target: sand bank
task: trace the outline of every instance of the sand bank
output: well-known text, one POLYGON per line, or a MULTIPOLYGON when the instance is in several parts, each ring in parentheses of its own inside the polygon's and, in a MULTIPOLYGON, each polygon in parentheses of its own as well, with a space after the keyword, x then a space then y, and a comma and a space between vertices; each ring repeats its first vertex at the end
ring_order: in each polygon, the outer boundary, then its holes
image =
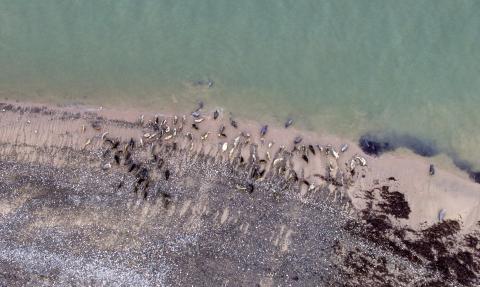
MULTIPOLYGON (((257 144, 258 160, 269 160, 272 164, 280 146, 290 152, 296 147, 305 146, 306 152, 296 151, 291 163, 295 168, 298 176, 312 184, 318 186, 323 182, 322 177, 335 176, 338 171, 348 175, 352 185, 348 189, 353 205, 361 208, 362 202, 357 193, 371 188, 380 182, 390 185, 406 195, 413 211, 405 223, 416 228, 423 223, 431 224, 437 222, 439 213, 443 208, 446 212, 445 219, 460 219, 467 230, 480 220, 480 186, 469 179, 467 174, 458 170, 437 168, 434 177, 429 174, 430 159, 419 156, 404 150, 397 151, 377 157, 364 154, 357 143, 329 135, 295 129, 295 124, 287 129, 283 127, 284 123, 261 123, 235 118, 229 113, 220 112, 217 120, 213 120, 213 109, 203 108, 201 117, 204 121, 196 124, 200 130, 193 129, 191 125, 194 120, 189 111, 177 115, 179 123, 184 115, 187 119, 182 134, 177 137, 183 140, 186 134, 190 133, 194 141, 199 140, 202 144, 195 144, 194 150, 202 149, 211 153, 221 153, 224 144, 227 143, 225 155, 231 151, 236 137, 243 133, 249 135, 249 141, 257 144), (268 124, 268 131, 261 141, 260 130, 264 124, 268 124), (360 162, 353 159, 358 156, 366 160, 366 167, 361 166, 360 162), (230 123, 230 117, 238 123, 238 128, 233 128, 230 123), (224 136, 218 136, 221 126, 225 127, 224 136), (303 140, 295 146, 294 141, 298 136, 303 140), (342 153, 341 147, 348 144, 348 149, 342 153), (314 148, 315 155, 308 149, 309 144, 314 148), (308 162, 301 158, 304 153, 308 156, 308 162), (356 165, 352 176, 352 159, 356 165), (334 169, 330 173, 329 164, 334 169), (332 153, 339 154, 337 159, 332 153), (200 139, 208 134, 205 140, 200 139)), ((38 113, 11 113, 7 110, 1 114, 2 142, 35 147, 66 147, 78 150, 93 150, 103 145, 101 136, 106 132, 125 141, 132 138, 136 141, 152 142, 143 135, 156 133, 141 128, 140 122, 141 116, 145 125, 157 116, 168 118, 170 123, 175 115, 124 109, 119 110, 114 107, 92 107, 82 106, 56 107, 43 105, 44 109, 66 114, 63 118, 49 119, 38 113), (97 121, 103 127, 96 129, 91 125, 97 121), (85 145, 88 140, 91 144, 85 145)), ((30 103, 5 103, 20 107, 31 107, 30 103)), ((245 159, 249 151, 244 151, 245 159)), ((157 134, 154 139, 159 138, 157 134)))
MULTIPOLYGON (((438 267, 442 262, 417 246, 424 244, 432 245, 445 236, 460 246, 464 239, 454 239, 457 233, 472 235, 478 227, 480 196, 479 185, 474 183, 464 174, 438 169, 433 176, 429 175, 429 163, 426 159, 401 151, 377 157, 366 156, 356 144, 332 136, 297 130, 294 125, 284 129, 283 123, 269 124, 263 136, 259 130, 266 124, 235 118, 231 113, 219 112, 217 118, 212 109, 194 107, 198 114, 161 115, 132 110, 119 112, 116 108, 39 106, 27 103, 3 103, 0 107, 0 148, 3 188, 8 189, 0 203, 0 213, 4 221, 4 228, 18 223, 20 214, 34 214, 30 227, 16 230, 27 238, 22 244, 39 238, 31 238, 32 230, 50 231, 54 227, 68 228, 72 224, 87 228, 85 237, 97 248, 111 250, 136 250, 145 244, 164 255, 150 239, 156 238, 165 244, 177 240, 181 233, 183 239, 215 236, 214 242, 201 252, 203 257, 209 248, 225 247, 222 243, 232 228, 242 232, 230 241, 234 258, 220 256, 230 268, 242 266, 244 273, 233 276, 244 283, 265 285, 290 284, 340 283, 344 285, 377 282, 387 274, 395 284, 401 286, 396 268, 402 268, 408 278, 407 283, 419 284, 426 278, 456 283, 464 270, 457 266, 451 272, 438 267), (385 265, 381 272, 375 269, 356 270, 356 261, 385 258, 371 266, 385 265), (61 212, 52 206, 47 210, 35 205, 25 209, 25 204, 39 197, 45 203, 62 202, 61 212), (273 270, 251 271, 252 266, 243 262, 245 256, 271 250, 253 260, 257 266, 273 270), (91 222, 106 229, 104 222, 111 224, 108 238, 98 239, 98 230, 85 227, 91 222), (455 233, 432 237, 431 225, 453 227, 455 233), (90 203, 92 193, 102 208, 87 205, 82 209, 83 199, 90 203), (291 273, 287 271, 297 259, 301 270, 291 273), (308 269, 315 265, 323 276, 316 277, 308 269), (238 244, 247 244, 246 253, 236 253, 238 244), (129 237, 121 234, 133 232, 121 224, 139 227, 129 237), (45 197, 48 186, 54 186, 53 198, 45 197), (314 263, 319 258, 327 258, 325 265, 314 263), (412 230, 399 237, 397 230, 412 230), (441 209, 444 223, 437 224, 441 209), (354 260, 348 250, 357 250, 354 260), (368 242, 374 242, 378 247, 369 247, 368 242), (26 193, 18 193, 19 188, 27 189, 26 193), (384 228, 380 229, 378 223, 380 218, 384 228), (329 266, 335 266, 334 271, 327 271, 329 266), (458 231, 452 222, 459 222, 458 231), (273 264, 277 259, 283 267, 273 264), (311 263, 300 264, 303 259, 311 263), (128 237, 133 241, 123 242, 128 237), (256 272, 262 276, 251 276, 256 272)), ((168 256, 161 261, 170 268, 167 260, 173 260, 182 266, 171 277, 179 285, 208 279, 198 277, 200 263, 191 265, 168 256), (193 271, 193 277, 182 277, 179 272, 193 271)), ((15 253, 21 266, 26 258, 8 236, 4 241, 4 259, 15 253)), ((229 267, 222 271, 221 262, 206 260, 212 264, 208 273, 220 273, 217 283, 228 285, 229 267)), ((169 276, 158 277, 140 277, 148 286, 169 276)), ((476 270, 470 271, 464 284, 475 282, 476 270)), ((67 248, 63 256, 70 256, 72 251, 67 248)), ((139 258, 146 268, 153 268, 139 258)), ((117 270, 120 266, 110 266, 110 270, 117 270)), ((219 250, 209 250, 218 255, 219 250)))

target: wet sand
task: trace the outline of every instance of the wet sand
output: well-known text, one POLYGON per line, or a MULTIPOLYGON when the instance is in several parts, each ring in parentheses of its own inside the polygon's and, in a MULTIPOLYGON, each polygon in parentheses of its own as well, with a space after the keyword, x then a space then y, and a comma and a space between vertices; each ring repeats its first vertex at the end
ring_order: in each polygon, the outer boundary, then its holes
POLYGON ((303 286, 310 285, 355 286, 359 284, 402 286, 433 286, 437 283, 467 286, 478 283, 478 243, 472 244, 477 235, 480 205, 480 186, 469 179, 467 174, 438 169, 433 176, 429 175, 429 160, 401 150, 375 157, 364 155, 358 145, 335 137, 282 127, 283 123, 270 124, 263 140, 259 133, 262 124, 235 118, 238 128, 232 127, 229 112, 221 112, 215 121, 212 109, 206 106, 198 111, 199 117, 193 117, 190 110, 175 116, 83 106, 60 107, 11 102, 0 104, 0 168, 1 174, 0 222, 2 251, 0 255, 0 282, 10 285, 116 285, 121 284, 146 286, 217 285, 303 286), (460 252, 468 252, 472 262, 460 256, 460 252), (443 209, 443 221, 439 222, 439 212, 443 209), (341 151, 343 144, 349 144, 345 152, 341 151), (432 246, 433 250, 425 250, 424 245, 432 246), (300 136, 301 142, 293 143, 300 136))

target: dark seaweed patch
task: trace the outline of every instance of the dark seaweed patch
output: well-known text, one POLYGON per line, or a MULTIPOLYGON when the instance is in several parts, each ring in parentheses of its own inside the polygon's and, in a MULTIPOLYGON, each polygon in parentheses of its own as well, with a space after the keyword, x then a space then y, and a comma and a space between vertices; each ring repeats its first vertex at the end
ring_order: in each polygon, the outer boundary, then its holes
POLYGON ((408 203, 405 199, 404 194, 397 191, 389 191, 389 186, 382 186, 381 196, 385 202, 378 203, 378 205, 384 213, 393 215, 396 218, 401 218, 408 219, 410 214, 411 210, 408 203))
MULTIPOLYGON (((366 207, 360 214, 361 221, 352 221, 346 224, 344 228, 348 231, 364 238, 414 263, 423 265, 440 276, 441 280, 433 275, 425 280, 423 286, 446 286, 446 281, 454 285, 473 286, 478 286, 480 270, 480 255, 479 250, 480 232, 475 231, 464 236, 458 236, 461 229, 460 221, 452 220, 445 220, 418 231, 403 227, 387 216, 392 214, 396 218, 405 218, 410 211, 403 195, 398 191, 391 192, 387 185, 380 188, 376 187, 374 189, 365 191, 366 207), (376 191, 380 191, 381 200, 377 202, 375 195, 376 191), (397 205, 406 206, 397 210, 397 205)), ((374 276, 386 277, 390 276, 387 270, 377 269, 379 265, 374 258, 368 258, 358 252, 348 255, 344 261, 344 265, 355 271, 352 278, 359 279, 375 274, 375 270, 381 271, 374 276)), ((373 276, 371 280, 377 280, 373 276)))

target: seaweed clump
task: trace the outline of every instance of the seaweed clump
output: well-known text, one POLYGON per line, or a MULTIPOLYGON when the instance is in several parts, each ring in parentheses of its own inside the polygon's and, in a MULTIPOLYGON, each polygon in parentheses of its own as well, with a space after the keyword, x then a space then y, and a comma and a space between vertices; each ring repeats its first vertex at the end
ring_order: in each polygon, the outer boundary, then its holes
MULTIPOLYGON (((422 267, 428 271, 428 276, 421 282, 417 282, 411 278, 405 278, 403 283, 398 280, 395 284, 404 284, 408 286, 478 286, 480 273, 480 232, 476 230, 463 236, 459 233, 461 229, 461 222, 454 220, 445 220, 419 230, 415 230, 401 225, 398 219, 407 219, 411 211, 403 193, 396 191, 390 191, 388 185, 365 191, 366 207, 359 213, 361 221, 355 220, 350 221, 345 227, 348 232, 361 237, 381 248, 387 250, 413 264, 422 267)), ((348 268, 357 279, 369 276, 371 281, 384 284, 381 280, 376 280, 372 275, 388 278, 392 275, 388 268, 379 268, 380 264, 376 258, 367 259, 363 254, 348 254, 342 262, 344 268, 348 268), (362 268, 356 268, 353 264, 351 259, 354 255, 357 259, 362 258, 362 268), (369 259, 368 263, 363 262, 369 259)))
POLYGON ((380 195, 384 201, 377 204, 382 210, 385 214, 389 214, 394 216, 395 218, 399 218, 408 219, 410 214, 411 210, 408 203, 405 199, 405 195, 397 191, 389 191, 389 186, 384 185, 386 186, 382 186, 382 191, 381 189, 380 195))

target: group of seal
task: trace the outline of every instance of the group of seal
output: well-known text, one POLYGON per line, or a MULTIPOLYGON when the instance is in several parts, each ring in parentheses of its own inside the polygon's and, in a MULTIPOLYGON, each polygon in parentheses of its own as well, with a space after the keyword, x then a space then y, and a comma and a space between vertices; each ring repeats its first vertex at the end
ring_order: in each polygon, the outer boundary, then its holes
MULTIPOLYGON (((237 190, 244 190, 250 193, 254 192, 257 183, 271 177, 280 176, 288 183, 293 184, 300 188, 305 185, 309 191, 322 187, 320 183, 332 184, 338 187, 347 184, 346 175, 351 176, 356 166, 366 166, 366 160, 361 157, 352 158, 349 168, 350 173, 345 174, 340 170, 338 162, 339 154, 331 145, 324 146, 311 143, 302 145, 303 137, 295 136, 292 141, 293 146, 290 150, 285 146, 279 146, 275 151, 273 141, 266 142, 269 125, 265 124, 259 128, 260 142, 255 142, 254 137, 246 131, 237 131, 241 128, 231 113, 228 119, 231 127, 227 128, 223 122, 220 111, 216 108, 213 112, 204 112, 204 103, 200 101, 191 113, 191 117, 181 116, 161 117, 157 115, 146 121, 142 115, 138 123, 142 130, 142 136, 137 140, 131 138, 125 141, 111 137, 107 132, 102 138, 106 147, 103 156, 109 166, 124 167, 127 172, 135 176, 136 180, 133 191, 137 193, 142 190, 145 201, 149 198, 149 190, 155 181, 168 181, 175 177, 174 166, 166 163, 176 154, 182 154, 210 156, 215 160, 226 162, 234 168, 246 171, 247 176, 242 184, 237 185, 237 190), (325 175, 322 171, 312 172, 304 172, 319 154, 325 154, 327 165, 325 175), (217 133, 213 132, 203 125, 208 121, 218 122, 217 133), (295 162, 297 158, 307 166, 299 167, 295 162), (148 159, 139 155, 149 153, 148 159), (216 152, 212 152, 216 146, 216 152), (215 138, 219 141, 217 145, 215 138)), ((293 125, 293 119, 288 118, 284 124, 285 130, 293 125)), ((164 199, 168 197, 165 193, 157 190, 154 194, 161 194, 164 199)), ((346 152, 346 146, 340 147, 340 153, 346 152)))

